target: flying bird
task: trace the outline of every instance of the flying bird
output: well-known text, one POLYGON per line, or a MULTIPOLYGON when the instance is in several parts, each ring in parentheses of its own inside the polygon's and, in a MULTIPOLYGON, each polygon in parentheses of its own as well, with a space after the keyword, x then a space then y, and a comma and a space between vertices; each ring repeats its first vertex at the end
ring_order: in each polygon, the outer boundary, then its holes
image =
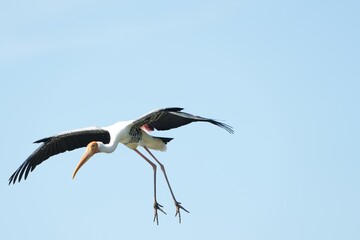
POLYGON ((9 178, 9 185, 22 179, 26 180, 29 173, 33 171, 36 167, 44 161, 57 154, 76 149, 86 147, 85 152, 80 160, 73 173, 72 178, 74 178, 81 167, 96 153, 110 153, 114 152, 120 142, 134 151, 150 164, 153 169, 154 195, 154 217, 153 221, 158 224, 158 210, 166 214, 163 210, 161 205, 157 202, 156 193, 156 175, 157 165, 137 149, 138 146, 143 147, 148 154, 158 163, 162 171, 175 204, 176 210, 175 216, 179 215, 179 222, 181 222, 181 217, 180 210, 188 212, 175 197, 167 176, 164 165, 157 159, 149 149, 165 151, 168 143, 174 138, 158 137, 148 134, 154 130, 162 131, 175 128, 195 122, 207 122, 223 128, 230 133, 234 133, 232 127, 216 120, 193 115, 182 111, 184 108, 164 108, 152 111, 135 120, 125 121, 121 121, 107 127, 95 127, 79 129, 66 132, 53 136, 44 138, 36 141, 33 143, 42 143, 20 166, 9 178))

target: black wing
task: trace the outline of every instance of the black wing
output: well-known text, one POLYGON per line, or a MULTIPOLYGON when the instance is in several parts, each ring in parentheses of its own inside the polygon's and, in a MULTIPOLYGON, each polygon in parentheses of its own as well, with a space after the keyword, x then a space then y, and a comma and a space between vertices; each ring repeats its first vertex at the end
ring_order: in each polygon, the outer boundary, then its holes
POLYGON ((183 108, 165 108, 163 109, 155 110, 145 115, 134 122, 132 128, 139 128, 144 125, 151 130, 167 130, 185 125, 194 122, 208 122, 224 129, 230 133, 234 133, 232 127, 228 125, 215 120, 198 116, 193 115, 188 113, 182 112, 183 108))
POLYGON ((24 172, 25 174, 24 179, 25 181, 30 171, 33 171, 36 167, 38 165, 52 156, 67 151, 71 151, 78 148, 85 147, 92 141, 100 141, 106 144, 110 142, 110 136, 109 132, 100 128, 94 128, 92 129, 76 130, 57 135, 52 137, 45 138, 34 142, 35 143, 44 143, 32 153, 17 170, 13 173, 9 179, 9 184, 15 183, 18 178, 19 183, 22 179, 24 172))

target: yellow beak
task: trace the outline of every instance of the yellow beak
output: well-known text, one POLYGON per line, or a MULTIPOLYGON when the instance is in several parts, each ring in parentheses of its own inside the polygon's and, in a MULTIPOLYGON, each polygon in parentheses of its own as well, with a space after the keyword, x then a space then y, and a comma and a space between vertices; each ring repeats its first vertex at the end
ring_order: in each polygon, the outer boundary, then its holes
POLYGON ((74 174, 72 176, 73 180, 76 175, 79 169, 94 155, 94 152, 90 149, 92 148, 87 148, 85 152, 77 166, 73 173, 74 174))

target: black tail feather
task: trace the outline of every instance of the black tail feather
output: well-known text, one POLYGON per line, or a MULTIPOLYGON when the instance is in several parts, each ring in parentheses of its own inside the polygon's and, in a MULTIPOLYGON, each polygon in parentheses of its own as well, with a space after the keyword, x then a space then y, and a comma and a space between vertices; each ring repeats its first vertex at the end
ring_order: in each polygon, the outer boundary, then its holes
POLYGON ((154 137, 161 140, 166 144, 172 140, 173 140, 173 138, 159 137, 154 137))

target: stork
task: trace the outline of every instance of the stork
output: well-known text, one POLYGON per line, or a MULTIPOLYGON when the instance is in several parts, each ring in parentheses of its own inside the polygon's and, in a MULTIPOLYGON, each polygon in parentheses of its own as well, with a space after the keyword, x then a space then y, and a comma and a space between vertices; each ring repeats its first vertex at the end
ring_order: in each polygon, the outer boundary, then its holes
POLYGON ((33 143, 42 143, 20 166, 9 178, 9 184, 19 182, 23 179, 26 180, 29 173, 33 171, 36 167, 44 161, 57 154, 76 149, 86 147, 85 152, 80 160, 71 177, 74 178, 81 167, 96 153, 110 153, 114 152, 120 142, 134 151, 150 164, 153 169, 154 197, 154 216, 153 221, 158 224, 158 210, 166 214, 161 205, 157 202, 156 191, 156 177, 157 165, 142 153, 138 150, 138 146, 143 147, 147 153, 151 156, 160 167, 164 176, 176 208, 175 216, 179 216, 179 221, 181 224, 181 217, 180 210, 188 212, 175 197, 168 178, 166 172, 164 165, 157 159, 149 149, 165 151, 167 143, 174 138, 159 137, 151 136, 149 133, 154 130, 167 130, 179 127, 194 122, 208 122, 224 129, 230 133, 234 133, 232 127, 216 120, 193 115, 182 111, 184 108, 165 108, 152 111, 135 120, 125 121, 121 121, 107 127, 95 127, 79 129, 66 132, 53 136, 44 138, 36 141, 33 143))

